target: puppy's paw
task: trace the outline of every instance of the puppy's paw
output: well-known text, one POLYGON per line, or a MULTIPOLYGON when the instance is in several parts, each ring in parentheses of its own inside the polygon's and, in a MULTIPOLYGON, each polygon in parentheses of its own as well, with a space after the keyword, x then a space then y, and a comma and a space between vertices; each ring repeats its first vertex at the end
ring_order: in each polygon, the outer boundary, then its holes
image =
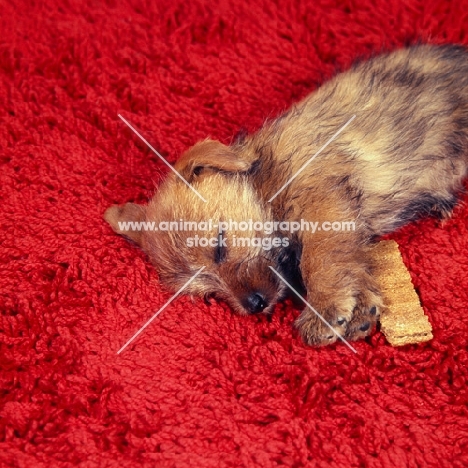
POLYGON ((339 316, 331 320, 326 319, 317 311, 320 315, 320 317, 313 312, 309 307, 301 313, 300 317, 296 320, 295 325, 299 332, 304 342, 309 345, 316 346, 324 346, 335 342, 340 336, 344 338, 346 334, 348 324, 348 320, 343 316, 339 316))
POLYGON ((369 287, 366 289, 362 289, 357 297, 356 306, 353 311, 353 317, 349 323, 344 337, 346 340, 353 341, 361 339, 371 334, 374 330, 383 306, 383 301, 375 281, 373 279, 367 283, 369 287))
POLYGON ((377 284, 370 274, 364 269, 359 272, 355 271, 352 279, 348 275, 342 285, 328 286, 328 294, 321 288, 321 293, 314 291, 308 293, 308 302, 315 310, 317 314, 307 306, 297 320, 295 324, 304 341, 308 344, 318 346, 328 345, 342 338, 349 341, 358 340, 372 333, 379 316, 382 305, 382 300, 377 284))

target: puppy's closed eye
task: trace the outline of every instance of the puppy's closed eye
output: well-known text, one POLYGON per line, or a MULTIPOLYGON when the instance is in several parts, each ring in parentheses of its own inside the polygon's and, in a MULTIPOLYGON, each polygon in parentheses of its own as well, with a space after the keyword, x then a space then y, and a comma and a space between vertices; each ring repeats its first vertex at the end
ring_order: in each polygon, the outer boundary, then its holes
POLYGON ((226 260, 227 256, 227 247, 225 244, 226 241, 224 237, 224 232, 219 230, 217 242, 217 246, 215 247, 214 260, 216 264, 218 264, 222 263, 226 260))

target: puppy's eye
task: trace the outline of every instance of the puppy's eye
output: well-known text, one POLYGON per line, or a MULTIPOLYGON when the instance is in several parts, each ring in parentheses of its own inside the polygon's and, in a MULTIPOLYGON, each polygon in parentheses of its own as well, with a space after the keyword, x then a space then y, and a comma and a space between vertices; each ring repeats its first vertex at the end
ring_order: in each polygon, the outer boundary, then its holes
POLYGON ((214 260, 216 264, 219 264, 225 261, 227 256, 227 250, 226 239, 225 239, 223 231, 218 232, 218 240, 214 255, 214 260))

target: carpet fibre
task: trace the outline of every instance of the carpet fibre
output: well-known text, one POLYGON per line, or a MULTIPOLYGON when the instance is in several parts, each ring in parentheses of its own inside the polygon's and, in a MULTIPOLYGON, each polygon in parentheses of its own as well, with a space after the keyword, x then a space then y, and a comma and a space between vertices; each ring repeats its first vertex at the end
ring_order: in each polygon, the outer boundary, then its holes
POLYGON ((253 131, 341 69, 347 69, 355 59, 416 42, 468 44, 468 1, 407 0, 277 1, 218 0, 98 1, 0 1, 0 416, 0 466, 5 467, 384 467, 468 467, 468 313, 468 220, 467 197, 445 224, 426 219, 394 234, 435 332, 432 342, 393 349, 380 333, 356 345, 356 356, 343 343, 317 350, 303 345, 291 325, 300 312, 289 302, 278 305, 272 319, 234 316, 227 306, 179 296, 120 356, 116 352, 172 295, 159 285, 157 273, 140 250, 112 232, 101 216, 108 205, 130 201, 145 203, 169 170, 118 118, 120 112, 172 163, 187 147, 208 136, 228 143, 241 128, 253 131))

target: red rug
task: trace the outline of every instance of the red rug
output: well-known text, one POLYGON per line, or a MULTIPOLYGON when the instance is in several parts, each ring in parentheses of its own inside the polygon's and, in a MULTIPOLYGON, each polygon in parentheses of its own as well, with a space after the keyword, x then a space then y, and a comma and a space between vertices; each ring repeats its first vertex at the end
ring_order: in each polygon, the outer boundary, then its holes
POLYGON ((443 225, 428 219, 395 235, 434 329, 432 342, 393 349, 379 332, 368 342, 357 342, 354 356, 344 344, 318 350, 304 346, 290 327, 298 313, 289 303, 279 305, 272 320, 235 317, 223 303, 210 306, 183 296, 172 303, 127 350, 117 356, 117 351, 172 294, 160 288, 157 275, 142 252, 111 232, 101 217, 106 207, 114 203, 147 201, 168 169, 117 119, 120 112, 172 163, 189 146, 208 135, 228 143, 240 128, 257 129, 265 118, 277 114, 358 57, 420 41, 468 43, 468 1, 279 1, 203 0, 23 2, 0 1, 0 191, 1 195, 0 300, 0 466, 5 467, 359 467, 468 467, 468 273, 468 208, 459 206, 452 220, 443 225))

